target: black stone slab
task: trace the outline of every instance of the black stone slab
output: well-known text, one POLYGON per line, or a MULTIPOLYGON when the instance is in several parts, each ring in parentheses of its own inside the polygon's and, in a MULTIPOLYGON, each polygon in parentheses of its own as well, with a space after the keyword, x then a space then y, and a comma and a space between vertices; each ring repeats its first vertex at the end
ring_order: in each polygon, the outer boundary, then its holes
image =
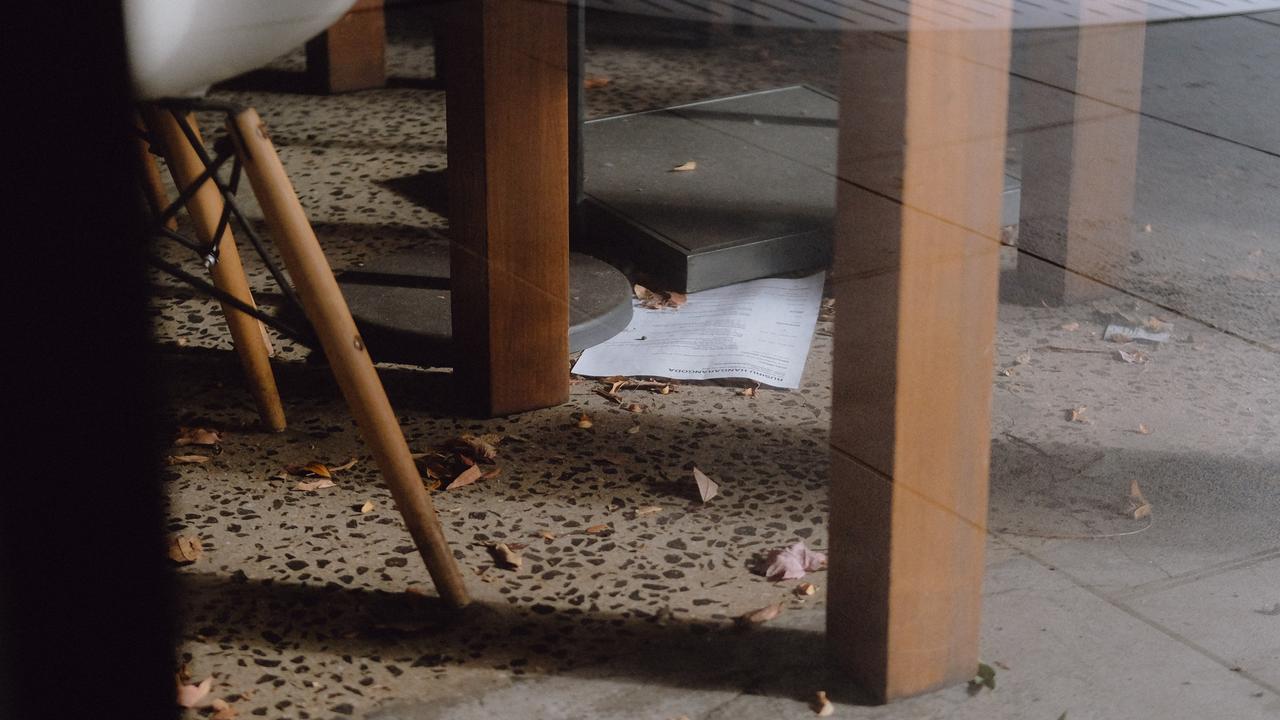
MULTIPOLYGON (((369 261, 363 267, 338 273, 339 285, 374 361, 434 366, 450 366, 451 323, 449 249, 447 243, 436 243, 369 261)), ((570 253, 570 351, 576 352, 606 340, 626 328, 632 317, 631 286, 626 277, 609 265, 588 255, 570 253)))
MULTIPOLYGON (((830 95, 806 86, 794 86, 590 121, 584 127, 586 247, 616 263, 649 276, 661 287, 691 292, 784 273, 822 268, 829 262, 834 218, 838 104, 830 95), (671 169, 692 160, 697 169, 681 173, 671 169)), ((1006 178, 1007 224, 1016 224, 1016 180, 1006 178)))

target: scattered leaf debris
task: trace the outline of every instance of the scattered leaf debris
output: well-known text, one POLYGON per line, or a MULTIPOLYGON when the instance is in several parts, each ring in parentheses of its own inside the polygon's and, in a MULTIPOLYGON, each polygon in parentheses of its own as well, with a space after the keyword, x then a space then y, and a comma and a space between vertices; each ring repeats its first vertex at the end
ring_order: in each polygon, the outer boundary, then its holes
POLYGON ((772 581, 777 581, 803 578, 806 573, 826 569, 828 558, 824 553, 816 552, 808 548, 802 540, 785 548, 775 549, 768 554, 767 560, 768 564, 765 570, 765 578, 772 581))
POLYGON ((312 492, 322 489, 335 487, 335 483, 330 479, 325 477, 312 481, 300 481, 295 485, 294 490, 312 492))
POLYGON ((1015 365, 1025 365, 1031 363, 1031 355, 1030 351, 1025 351, 1015 356, 1015 365))
POLYGON ((359 508, 359 512, 362 514, 366 514, 373 511, 375 507, 374 503, 370 500, 366 500, 359 508))
POLYGON ((717 483, 695 466, 692 472, 698 488, 699 496, 702 502, 706 503, 717 495, 719 491, 719 484, 717 483))
POLYGON ((697 165, 696 161, 690 160, 686 162, 671 168, 669 172, 687 172, 697 170, 697 165))
POLYGON ((610 77, 598 75, 588 75, 584 80, 584 88, 589 90, 601 88, 607 86, 612 82, 610 77))
POLYGON ((353 457, 343 463, 329 468, 330 472, 338 472, 347 470, 356 465, 359 459, 353 457))
POLYGON ((1117 357, 1124 362, 1130 364, 1143 364, 1149 361, 1149 355, 1140 350, 1130 351, 1123 349, 1118 349, 1116 352, 1117 357))
POLYGON ((485 474, 479 465, 471 465, 460 473, 445 487, 445 491, 449 491, 472 484, 478 480, 485 474))
POLYGON ((589 416, 586 413, 582 413, 578 419, 576 424, 578 428, 585 429, 589 429, 593 427, 593 423, 589 416))
POLYGON ((219 446, 221 442, 221 432, 204 428, 179 427, 177 436, 172 444, 176 446, 198 445, 211 446, 219 446))
POLYGON ((1129 514, 1135 519, 1142 519, 1150 516, 1152 512, 1152 506, 1143 495, 1138 482, 1136 478, 1131 480, 1127 514, 1129 514))
POLYGON ((660 512, 664 509, 660 506, 652 505, 636 507, 635 513, 637 517, 653 514, 660 512))
POLYGON ((171 455, 166 457, 165 464, 169 466, 188 464, 199 464, 208 462, 212 459, 209 456, 194 454, 188 455, 171 455))
POLYGON ((539 532, 539 536, 548 543, 554 541, 557 537, 556 533, 544 530, 539 532))
POLYGON ((758 384, 752 386, 744 388, 739 390, 738 394, 742 396, 752 398, 756 397, 759 386, 758 384))
POLYGON ((804 597, 809 596, 813 596, 817 590, 817 586, 812 583, 806 582, 801 582, 794 588, 793 592, 798 596, 804 597))
POLYGON ((324 464, 317 462, 310 462, 302 465, 289 465, 284 468, 284 472, 290 475, 308 477, 331 478, 332 474, 329 468, 324 464))
POLYGON ((210 717, 211 720, 232 720, 238 716, 238 711, 231 705, 223 699, 214 699, 210 706, 214 712, 210 717))
POLYGON ((213 680, 212 676, 206 678, 197 685, 186 684, 179 682, 177 686, 177 704, 182 707, 187 708, 193 708, 198 706, 211 692, 213 680))
POLYGON ((640 284, 634 284, 633 291, 635 296, 640 302, 641 307, 647 309, 677 309, 687 303, 687 294, 673 291, 664 291, 652 290, 640 284))
POLYGON ((518 550, 505 543, 496 543, 488 546, 489 551, 495 562, 499 567, 510 569, 519 569, 523 563, 522 557, 518 550))
POLYGON ((815 699, 810 705, 816 715, 822 717, 831 716, 834 712, 834 707, 827 696, 826 692, 821 690, 816 692, 815 699))
POLYGON ((1065 331, 1072 332, 1077 331, 1080 327, 1080 323, 1073 321, 1061 325, 1060 328, 1065 331))
POLYGON ((1073 422, 1087 424, 1091 423, 1091 420, 1085 417, 1085 413, 1087 410, 1087 406, 1080 406, 1068 410, 1068 421, 1073 422))
POLYGON ((168 555, 173 562, 180 564, 188 564, 196 562, 202 557, 203 552, 202 541, 198 536, 188 535, 177 535, 170 538, 168 551, 168 555))
POLYGON ((1140 423, 1135 430, 1138 434, 1147 435, 1151 433, 1150 429, 1145 423, 1140 423))
POLYGON ((588 527, 584 530, 588 534, 598 534, 602 533, 611 529, 608 524, 599 524, 588 527))
POLYGON ((996 669, 985 663, 979 663, 975 676, 968 682, 968 691, 970 695, 975 695, 985 687, 993 692, 996 687, 996 669))
POLYGON ((783 609, 782 603, 773 603, 764 607, 750 611, 736 618, 735 623, 740 627, 748 627, 761 624, 769 621, 779 616, 783 609))

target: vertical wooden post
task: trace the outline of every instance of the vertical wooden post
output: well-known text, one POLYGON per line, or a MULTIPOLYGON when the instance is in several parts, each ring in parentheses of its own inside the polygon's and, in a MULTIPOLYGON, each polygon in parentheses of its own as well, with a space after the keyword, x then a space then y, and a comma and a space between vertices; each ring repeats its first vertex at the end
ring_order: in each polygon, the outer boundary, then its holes
POLYGON ((568 398, 568 196, 567 5, 554 0, 477 0, 454 5, 447 16, 449 69, 446 78, 452 279, 452 314, 455 384, 464 400, 484 415, 501 415, 559 404, 568 398))
MULTIPOLYGON (((910 29, 903 41, 874 35, 847 35, 843 51, 835 261, 832 282, 839 311, 834 356, 828 644, 838 672, 882 702, 970 679, 976 671, 987 504, 989 425, 1010 43, 1007 29, 982 32, 910 29)), ((934 8, 941 0, 913 0, 912 12, 934 8)))
POLYGON ((323 33, 306 43, 307 73, 311 86, 324 93, 336 93, 384 87, 386 83, 385 22, 383 0, 358 0, 349 12, 323 33))
POLYGON ((254 110, 248 108, 229 120, 228 127, 268 226, 297 290, 306 314, 316 332, 336 380, 388 486, 442 599, 459 608, 470 601, 455 559, 449 551, 434 507, 414 464, 397 419, 329 265, 266 131, 266 127, 254 110))
MULTIPOLYGON (((1145 24, 1114 26, 1083 25, 1073 32, 1076 48, 1075 61, 1059 47, 1029 40, 1025 53, 1019 53, 1019 68, 1033 78, 1050 78, 1072 92, 1070 128, 1031 131, 1025 135, 1020 209, 1018 274, 1020 282, 1048 302, 1069 303, 1094 298, 1110 291, 1105 284, 1118 284, 1129 261, 1134 227, 1132 215, 1136 177, 1145 37, 1145 24)), ((1023 104, 1027 112, 1036 116, 1035 100, 1053 103, 1055 91, 1038 88, 1026 94, 1023 104)), ((1081 0, 1081 18, 1090 3, 1098 0, 1081 0)))
MULTIPOLYGON (((282 431, 286 426, 284 413, 269 360, 272 351, 264 328, 259 320, 224 304, 223 312, 264 427, 271 431, 282 431)), ((162 146, 164 157, 177 188, 188 188, 205 169, 170 111, 151 105, 144 105, 141 110, 146 126, 162 146)), ((215 286, 251 306, 254 302, 232 233, 228 226, 219 246, 218 262, 210 269, 215 286)), ((187 210, 194 224, 197 236, 204 243, 210 242, 218 226, 224 204, 221 194, 212 182, 205 182, 198 192, 187 202, 187 210)), ((189 116, 188 123, 199 134, 194 118, 189 116)))

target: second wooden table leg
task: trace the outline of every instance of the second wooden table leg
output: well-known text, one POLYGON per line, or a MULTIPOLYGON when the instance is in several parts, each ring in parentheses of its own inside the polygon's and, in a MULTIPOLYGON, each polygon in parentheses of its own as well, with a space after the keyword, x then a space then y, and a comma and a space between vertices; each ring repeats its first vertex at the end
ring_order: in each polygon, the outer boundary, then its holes
POLYGON ((452 315, 455 383, 464 401, 482 415, 502 415, 560 404, 568 399, 568 186, 567 11, 564 3, 529 0, 475 0, 450 9, 447 76, 448 170, 452 248, 452 315))

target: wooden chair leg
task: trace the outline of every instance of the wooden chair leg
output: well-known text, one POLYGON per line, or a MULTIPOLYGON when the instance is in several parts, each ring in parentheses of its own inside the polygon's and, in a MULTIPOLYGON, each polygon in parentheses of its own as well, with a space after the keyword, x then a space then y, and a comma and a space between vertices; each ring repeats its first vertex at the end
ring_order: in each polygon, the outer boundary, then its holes
POLYGON ((446 85, 452 284, 452 317, 455 385, 482 415, 501 415, 560 404, 568 399, 568 207, 568 8, 565 3, 504 0, 478 0, 449 5, 446 85))
POLYGON ((229 121, 229 131, 267 223, 297 290, 305 312, 319 338, 329 364, 364 437, 369 446, 442 598, 453 606, 462 607, 470 602, 460 571, 447 545, 434 507, 415 466, 393 410, 328 263, 268 135, 266 127, 254 110, 247 108, 229 121))
MULTIPOLYGON (((255 318, 224 304, 222 308, 236 350, 239 356, 263 426, 270 431, 282 431, 287 425, 269 359, 273 351, 262 323, 255 318)), ((144 105, 141 111, 147 127, 162 146, 162 153, 178 188, 188 188, 204 170, 202 162, 182 132, 177 121, 169 111, 154 105, 144 105)), ((232 233, 228 227, 219 245, 218 261, 211 269, 212 279, 215 286, 251 306, 254 302, 232 233)), ((186 204, 198 237, 203 242, 209 242, 216 232, 224 205, 221 194, 212 182, 205 182, 186 204)), ((190 127, 196 128, 194 118, 189 118, 190 127)))
MULTIPOLYGON (((152 215, 159 215, 170 202, 165 189, 153 155, 148 144, 145 140, 138 138, 135 144, 139 158, 139 163, 141 167, 144 197, 152 215)), ((177 231, 177 222, 176 217, 171 217, 165 224, 168 229, 177 231)), ((139 116, 136 120, 138 127, 144 127, 139 116)))
MULTIPOLYGON (((1073 32, 1076 49, 1074 62, 1059 46, 1030 41, 1020 57, 1020 70, 1035 78, 1051 78, 1073 94, 1068 105, 1073 115, 1063 118, 1042 118, 1049 123, 1069 122, 1065 127, 1029 131, 1023 138, 1024 151, 1018 247, 1021 251, 1017 269, 1020 283, 1045 300, 1056 304, 1091 300, 1111 291, 1108 285, 1118 285, 1130 260, 1134 225, 1132 216, 1136 176, 1145 36, 1144 24, 1115 26, 1082 26, 1073 32)), ((1024 111, 1035 117, 1041 114, 1035 105, 1059 106, 1062 92, 1037 88, 1023 100, 1024 111)))
MULTIPOLYGON (((976 670, 986 521, 989 430, 1010 41, 1008 31, 912 31, 902 41, 868 34, 845 36, 840 104, 836 248, 832 282, 839 312, 835 342, 831 444, 830 566, 827 637, 837 671, 882 703, 973 678, 976 670)), ((914 12, 933 3, 911 3, 914 12)))

